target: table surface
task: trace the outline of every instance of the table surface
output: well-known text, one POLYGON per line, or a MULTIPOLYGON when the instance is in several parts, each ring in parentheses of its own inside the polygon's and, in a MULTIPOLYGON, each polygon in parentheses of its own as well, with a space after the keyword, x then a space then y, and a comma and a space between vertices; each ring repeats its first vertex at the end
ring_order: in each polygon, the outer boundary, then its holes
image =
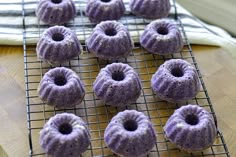
MULTIPOLYGON (((10 157, 21 157, 28 156, 28 151, 29 149, 28 144, 26 112, 25 97, 24 73, 23 52, 22 47, 4 46, 0 46, 0 82, 1 80, 0 89, 0 117, 1 121, 0 140, 0 144, 10 157)), ((216 113, 220 129, 223 133, 230 153, 232 157, 236 156, 236 121, 235 123, 236 115, 236 75, 236 58, 229 53, 218 47, 200 46, 193 45, 193 51, 202 74, 216 113)))

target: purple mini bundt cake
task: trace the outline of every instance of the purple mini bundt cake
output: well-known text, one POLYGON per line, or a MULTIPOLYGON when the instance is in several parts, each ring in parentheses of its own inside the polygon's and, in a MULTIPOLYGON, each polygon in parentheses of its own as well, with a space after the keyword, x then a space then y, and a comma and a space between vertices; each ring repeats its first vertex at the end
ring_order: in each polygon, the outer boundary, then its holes
POLYGON ((39 19, 48 24, 63 24, 74 18, 76 15, 76 8, 74 3, 73 0, 39 0, 39 2, 35 12, 36 12, 36 15, 39 19))
POLYGON ((203 108, 196 105, 186 105, 188 106, 183 106, 175 111, 173 115, 169 118, 164 127, 165 136, 173 143, 175 144, 181 149, 189 152, 200 151, 207 148, 211 146, 215 140, 217 133, 217 129, 213 118, 211 114, 203 108))
POLYGON ((154 146, 156 142, 156 134, 153 126, 149 118, 142 113, 134 110, 126 110, 122 112, 120 112, 115 116, 112 119, 108 125, 105 130, 104 137, 105 142, 108 147, 116 154, 117 154, 123 157, 143 157, 147 155, 152 149, 154 146))
POLYGON ((183 102, 188 100, 196 96, 200 89, 200 83, 196 69, 189 63, 188 62, 181 59, 171 59, 162 64, 154 75, 152 76, 151 83, 152 88, 157 95, 162 99, 171 102, 183 102))
POLYGON ((53 117, 51 117, 40 132, 40 144, 42 148, 46 154, 51 156, 52 157, 76 157, 80 156, 81 153, 85 152, 88 147, 90 143, 90 132, 84 121, 79 117, 73 114, 69 113, 61 113, 63 114, 58 114, 53 117))
POLYGON ((82 47, 75 33, 71 30, 70 29, 63 26, 55 26, 47 29, 42 35, 37 44, 36 49, 37 55, 39 59, 49 63, 52 64, 62 63, 80 55, 82 51, 82 47))
POLYGON ((142 87, 141 88, 141 83, 140 79, 138 75, 134 70, 133 68, 126 64, 120 63, 113 63, 109 65, 108 65, 104 68, 102 68, 96 79, 93 84, 93 89, 97 97, 103 100, 107 105, 118 106, 125 106, 135 102, 138 98, 140 96, 142 87))
POLYGON ((140 38, 140 42, 143 47, 151 53, 162 55, 166 55, 180 52, 182 49, 184 45, 182 37, 177 25, 171 21, 169 20, 154 20, 156 21, 152 21, 151 23, 147 25, 143 33, 140 38))
POLYGON ((121 18, 125 11, 125 7, 123 1, 121 0, 88 0, 85 12, 88 17, 89 17, 90 21, 97 23, 102 22, 100 21, 113 20, 118 20, 121 18))
POLYGON ((128 31, 127 27, 120 23, 115 21, 104 21, 106 22, 102 22, 95 27, 93 32, 91 36, 87 39, 86 43, 87 43, 88 50, 93 53, 98 57, 104 59, 111 60, 115 60, 124 57, 128 56, 132 50, 133 46, 133 42, 128 31))
POLYGON ((38 90, 39 96, 39 97, 49 105, 60 108, 71 107, 73 106, 81 103, 85 95, 84 85, 78 76, 75 72, 67 68, 63 67, 58 67, 50 70, 46 73, 45 74, 40 82, 38 90))
POLYGON ((165 17, 167 17, 169 13, 171 7, 170 2, 169 0, 131 0, 130 3, 131 12, 136 15, 139 16, 150 19, 157 19, 165 17))

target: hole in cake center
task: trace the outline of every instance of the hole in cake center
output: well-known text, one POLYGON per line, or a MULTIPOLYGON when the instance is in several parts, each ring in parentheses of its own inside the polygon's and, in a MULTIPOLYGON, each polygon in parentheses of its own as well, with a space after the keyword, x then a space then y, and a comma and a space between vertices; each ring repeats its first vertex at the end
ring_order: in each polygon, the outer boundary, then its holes
POLYGON ((55 41, 62 41, 64 39, 64 35, 60 33, 55 33, 54 35, 53 33, 52 39, 55 41))
POLYGON ((56 85, 61 86, 65 85, 67 82, 66 78, 63 76, 57 76, 56 78, 55 76, 54 82, 56 85))
POLYGON ((62 0, 51 0, 52 3, 58 4, 62 2, 62 0))
POLYGON ((121 71, 114 71, 112 74, 112 79, 116 81, 122 81, 125 77, 124 73, 121 71))
POLYGON ((192 114, 188 115, 185 117, 186 124, 187 123, 191 125, 195 125, 198 124, 199 120, 199 119, 196 115, 192 114))
POLYGON ((101 1, 106 3, 112 1, 110 0, 101 0, 101 1))
POLYGON ((105 34, 108 36, 114 36, 118 33, 117 32, 114 28, 109 28, 105 30, 105 34))
POLYGON ((133 120, 129 120, 124 123, 124 128, 128 131, 135 131, 138 127, 137 122, 133 120))
POLYGON ((181 70, 183 69, 178 68, 174 68, 171 70, 171 74, 176 77, 182 77, 184 74, 185 73, 181 70))
POLYGON ((167 35, 169 32, 167 28, 165 27, 160 27, 157 29, 157 33, 163 35, 167 35))
POLYGON ((66 123, 65 123, 59 126, 59 132, 62 134, 66 135, 71 133, 72 131, 73 130, 71 125, 66 123))

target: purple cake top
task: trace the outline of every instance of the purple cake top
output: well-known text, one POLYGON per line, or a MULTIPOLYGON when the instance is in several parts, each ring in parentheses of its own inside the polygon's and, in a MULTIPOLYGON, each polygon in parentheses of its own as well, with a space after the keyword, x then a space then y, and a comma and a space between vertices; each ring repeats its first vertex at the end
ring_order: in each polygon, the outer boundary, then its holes
POLYGON ((126 26, 119 22, 113 21, 106 21, 100 23, 94 28, 93 32, 90 37, 86 40, 86 43, 90 52, 94 53, 97 57, 104 59, 111 60, 116 60, 128 56, 132 50, 133 46, 133 42, 131 38, 128 30, 126 26))
POLYGON ((104 138, 105 142, 110 149, 115 153, 121 156, 128 157, 142 157, 148 154, 148 152, 152 149, 156 142, 156 134, 152 124, 147 116, 146 116, 141 112, 140 112, 133 110, 126 110, 122 112, 120 112, 115 116, 112 119, 108 125, 105 131, 104 138))
POLYGON ((157 71, 152 77, 151 81, 151 85, 153 89, 159 97, 167 101, 174 102, 181 102, 186 101, 192 98, 197 94, 200 89, 200 83, 196 69, 189 63, 187 61, 180 59, 172 59, 167 61, 159 67, 157 71))
POLYGON ((157 19, 167 17, 169 13, 171 7, 170 2, 169 0, 130 0, 130 4, 131 12, 138 16, 139 16, 150 19, 157 19))
POLYGON ((143 33, 140 38, 140 42, 142 46, 150 52, 156 54, 162 55, 166 55, 180 52, 182 49, 184 45, 182 37, 177 25, 172 21, 170 20, 165 20, 161 19, 163 20, 156 20, 147 25, 143 33))
POLYGON ((84 121, 79 117, 73 114, 69 113, 61 113, 63 114, 58 114, 53 117, 51 117, 40 132, 40 144, 43 149, 47 154, 52 156, 53 157, 69 157, 67 156, 73 157, 77 157, 86 150, 90 143, 90 133, 84 121))
POLYGON ((138 75, 134 70, 134 69, 127 64, 121 63, 113 63, 109 65, 108 65, 104 68, 102 68, 93 84, 93 89, 96 95, 106 103, 106 104, 114 106, 125 106, 135 102, 137 100, 141 93, 141 83, 140 79, 138 75))
POLYGON ((75 32, 70 29, 63 26, 54 26, 45 30, 38 42, 37 45, 36 49, 38 58, 51 64, 56 63, 62 63, 80 55, 82 51, 82 47, 75 33, 75 32))
POLYGON ((76 15, 76 8, 73 0, 39 0, 39 2, 35 12, 37 17, 44 22, 48 24, 54 25, 57 24, 63 24, 74 18, 76 15))
POLYGON ((88 0, 88 2, 85 11, 86 15, 89 17, 90 21, 97 23, 102 22, 100 21, 114 20, 118 20, 121 18, 125 11, 125 7, 123 1, 121 0, 88 0))
POLYGON ((165 134, 168 139, 172 142, 176 144, 179 148, 185 150, 189 152, 196 151, 200 151, 212 145, 216 137, 217 132, 216 125, 215 126, 214 120, 211 114, 203 108, 196 105, 193 105, 189 104, 191 105, 183 106, 175 111, 173 115, 168 119, 164 128, 165 134))
POLYGON ((58 67, 48 71, 44 76, 41 81, 38 89, 39 95, 39 96, 42 100, 46 101, 47 104, 50 105, 60 108, 65 107, 71 107, 80 103, 83 99, 85 94, 84 85, 78 76, 75 72, 67 68, 63 67, 58 67))

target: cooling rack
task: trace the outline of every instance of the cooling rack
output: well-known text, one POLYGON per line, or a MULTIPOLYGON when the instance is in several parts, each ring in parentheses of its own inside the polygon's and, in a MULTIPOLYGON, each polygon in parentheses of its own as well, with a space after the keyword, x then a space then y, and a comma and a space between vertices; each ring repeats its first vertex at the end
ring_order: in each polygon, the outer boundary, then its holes
POLYGON ((81 155, 81 157, 111 157, 116 156, 106 146, 103 139, 104 131, 111 118, 119 112, 128 109, 134 109, 144 113, 148 116, 153 123, 157 134, 157 141, 155 146, 149 154, 148 157, 178 157, 199 156, 228 157, 230 156, 223 136, 219 129, 217 138, 213 145, 204 151, 190 154, 179 150, 176 146, 171 143, 164 137, 163 128, 167 120, 172 114, 174 110, 185 104, 175 104, 164 101, 156 97, 151 88, 150 81, 152 75, 164 61, 174 58, 179 58, 184 59, 194 65, 197 70, 201 84, 201 90, 196 97, 185 103, 196 104, 203 107, 212 114, 217 126, 217 119, 201 74, 191 48, 191 46, 186 36, 183 25, 178 17, 175 1, 171 0, 171 10, 168 19, 172 20, 178 25, 183 37, 185 45, 181 52, 173 55, 161 56, 151 54, 142 48, 138 40, 144 28, 150 21, 145 19, 134 16, 130 13, 128 5, 128 0, 124 0, 126 8, 126 12, 120 21, 127 26, 134 41, 135 46, 131 54, 126 58, 115 61, 126 63, 133 67, 139 74, 143 85, 142 93, 137 102, 126 107, 119 108, 108 106, 96 97, 92 90, 92 84, 101 68, 112 62, 96 58, 93 54, 89 53, 84 41, 90 34, 95 25, 89 22, 88 18, 84 14, 84 8, 87 0, 75 0, 76 6, 78 10, 77 17, 65 25, 75 31, 82 44, 84 52, 78 57, 58 66, 64 66, 72 69, 77 73, 85 84, 86 94, 82 103, 72 108, 63 109, 59 109, 49 106, 38 98, 37 88, 42 77, 48 70, 54 67, 38 60, 35 51, 35 44, 44 30, 49 27, 36 19, 34 12, 36 6, 36 2, 29 2, 26 0, 22 0, 22 6, 23 24, 24 30, 23 34, 24 62, 25 77, 26 97, 27 121, 28 126, 29 148, 29 156, 47 156, 43 152, 39 145, 39 132, 50 117, 56 114, 66 112, 76 114, 86 121, 91 133, 91 143, 86 152, 81 155))

